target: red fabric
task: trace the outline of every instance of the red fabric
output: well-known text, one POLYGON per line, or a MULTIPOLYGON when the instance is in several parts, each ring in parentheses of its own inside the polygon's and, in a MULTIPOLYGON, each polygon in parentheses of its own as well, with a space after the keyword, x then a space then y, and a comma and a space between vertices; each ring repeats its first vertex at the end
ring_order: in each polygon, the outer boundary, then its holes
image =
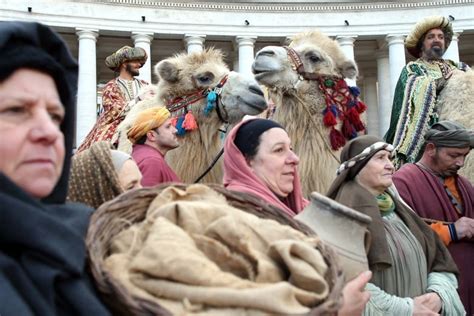
MULTIPOLYGON (((422 217, 439 221, 454 222, 462 216, 474 218, 474 187, 467 179, 461 176, 456 177, 457 188, 462 197, 464 210, 464 214, 460 215, 452 204, 439 178, 429 172, 414 164, 406 164, 394 174, 393 179, 395 185, 403 199, 422 217)), ((474 314, 474 272, 472 268, 474 260, 474 239, 464 239, 459 241, 450 243, 448 248, 460 271, 460 276, 459 293, 468 315, 474 314)))
POLYGON ((157 150, 152 147, 147 145, 134 144, 131 156, 137 164, 143 176, 141 183, 143 187, 150 187, 158 184, 172 182, 178 183, 182 182, 173 170, 169 166, 166 162, 163 155, 157 150))
MULTIPOLYGON (((90 147, 94 143, 100 141, 110 141, 115 133, 117 126, 124 120, 125 116, 123 112, 128 103, 117 83, 117 78, 116 78, 109 81, 103 89, 102 100, 104 110, 101 114, 94 126, 76 152, 80 152, 90 147)), ((142 85, 147 85, 147 81, 140 80, 142 85)))
POLYGON ((302 211, 305 206, 309 203, 303 196, 299 177, 297 173, 294 178, 293 191, 283 202, 255 175, 247 164, 245 158, 234 143, 234 141, 237 131, 244 122, 242 122, 231 130, 225 141, 224 154, 224 185, 227 189, 249 193, 259 197, 266 202, 280 208, 289 215, 293 216, 302 211))

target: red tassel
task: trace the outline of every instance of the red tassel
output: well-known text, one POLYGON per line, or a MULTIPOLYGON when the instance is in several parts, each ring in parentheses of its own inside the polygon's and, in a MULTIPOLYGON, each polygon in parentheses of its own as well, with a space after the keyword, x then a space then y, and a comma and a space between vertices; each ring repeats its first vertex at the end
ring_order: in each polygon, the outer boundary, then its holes
POLYGON ((349 120, 347 119, 346 118, 343 122, 342 127, 342 134, 343 134, 345 138, 349 139, 353 138, 353 136, 355 133, 354 129, 349 120))
POLYGON ((336 119, 334 115, 330 109, 328 108, 327 107, 326 113, 323 118, 323 122, 325 126, 330 127, 336 125, 337 123, 336 119))
POLYGON ((332 149, 335 150, 337 150, 345 145, 346 141, 344 137, 341 133, 341 132, 334 128, 332 128, 329 136, 332 149))
POLYGON ((198 127, 196 120, 190 109, 186 114, 184 118, 183 125, 182 123, 183 128, 187 131, 191 131, 197 129, 198 127))
POLYGON ((173 117, 171 120, 171 124, 176 127, 177 122, 178 118, 179 117, 173 117))
POLYGON ((365 130, 365 126, 360 120, 356 123, 353 123, 353 125, 355 129, 358 132, 363 131, 365 130))
POLYGON ((353 124, 360 121, 360 117, 358 112, 355 107, 351 107, 346 113, 346 116, 349 120, 353 124))
POLYGON ((364 105, 366 104, 359 100, 358 101, 356 107, 357 107, 357 111, 360 113, 362 113, 366 111, 367 109, 367 105, 364 105))

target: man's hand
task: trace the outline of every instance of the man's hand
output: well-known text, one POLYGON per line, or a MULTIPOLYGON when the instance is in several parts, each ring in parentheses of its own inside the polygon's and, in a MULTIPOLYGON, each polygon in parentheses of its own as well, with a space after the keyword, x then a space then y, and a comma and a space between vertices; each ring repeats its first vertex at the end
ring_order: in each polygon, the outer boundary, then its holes
POLYGON ((414 303, 414 307, 413 312, 414 315, 440 315, 438 314, 442 307, 442 303, 441 299, 437 293, 426 293, 413 299, 414 303))
POLYGON ((369 271, 365 271, 355 278, 347 283, 343 289, 343 305, 338 312, 338 316, 353 315, 361 315, 367 303, 370 298, 370 293, 367 291, 365 291, 365 287, 368 282, 372 277, 372 273, 369 271))
POLYGON ((457 220, 454 224, 458 238, 459 239, 468 238, 466 239, 471 239, 474 235, 474 219, 466 217, 461 217, 461 218, 457 220))

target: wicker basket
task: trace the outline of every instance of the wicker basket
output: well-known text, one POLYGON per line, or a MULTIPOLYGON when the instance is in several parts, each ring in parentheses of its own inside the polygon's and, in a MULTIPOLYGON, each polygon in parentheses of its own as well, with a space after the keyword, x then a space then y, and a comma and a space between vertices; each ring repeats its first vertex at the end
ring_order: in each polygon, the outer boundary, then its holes
MULTIPOLYGON (((144 220, 148 206, 157 195, 169 185, 164 185, 156 187, 134 190, 121 195, 115 199, 102 205, 92 216, 86 240, 90 263, 90 268, 96 285, 104 300, 114 314, 127 315, 172 315, 169 311, 154 302, 132 296, 125 287, 104 270, 104 260, 109 254, 109 248, 113 237, 133 223, 140 222, 144 220)), ((239 192, 227 190, 221 186, 215 185, 207 185, 211 188, 225 196, 230 205, 262 218, 272 219, 282 224, 288 225, 308 235, 315 235, 308 227, 294 220, 274 206, 270 205, 251 195, 239 192)), ((328 298, 321 304, 313 308, 308 315, 335 315, 340 306, 344 281, 343 275, 333 250, 321 243, 317 248, 323 255, 329 268, 325 278, 331 288, 328 298)), ((174 185, 179 188, 186 189, 187 185, 174 185)))

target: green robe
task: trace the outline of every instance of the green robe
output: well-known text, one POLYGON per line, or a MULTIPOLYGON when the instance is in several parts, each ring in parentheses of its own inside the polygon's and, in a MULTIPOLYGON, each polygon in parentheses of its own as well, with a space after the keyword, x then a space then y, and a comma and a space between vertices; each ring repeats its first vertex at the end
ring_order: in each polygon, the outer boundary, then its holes
MULTIPOLYGON (((395 90, 392 108, 390 126, 384 138, 386 142, 390 143, 394 145, 396 154, 394 163, 397 168, 403 164, 409 162, 416 162, 423 143, 423 136, 429 127, 438 121, 438 116, 436 104, 436 80, 443 76, 440 66, 435 62, 429 62, 421 58, 409 63, 403 68, 395 90)), ((453 70, 457 68, 464 70, 468 67, 462 62, 457 64, 449 60, 443 60, 448 69, 453 70)))

